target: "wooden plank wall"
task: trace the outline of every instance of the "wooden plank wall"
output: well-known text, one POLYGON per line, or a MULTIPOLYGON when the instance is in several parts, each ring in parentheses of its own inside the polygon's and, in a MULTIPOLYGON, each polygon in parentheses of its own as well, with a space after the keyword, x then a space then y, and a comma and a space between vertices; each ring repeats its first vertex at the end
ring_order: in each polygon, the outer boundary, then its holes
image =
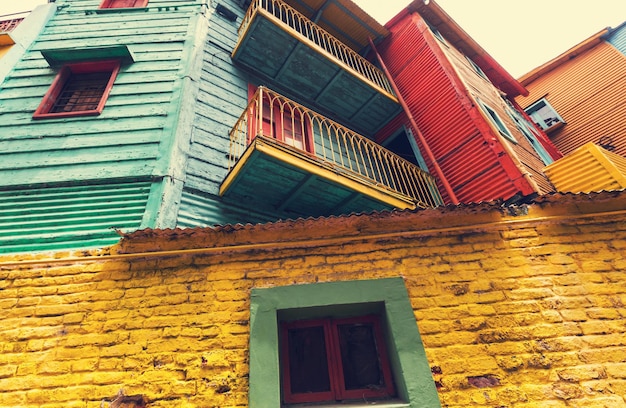
POLYGON ((233 223, 254 223, 278 218, 275 214, 259 214, 253 209, 242 207, 239 203, 226 201, 218 195, 220 185, 228 171, 229 133, 248 104, 247 84, 254 81, 249 75, 232 64, 231 53, 237 41, 237 32, 245 11, 238 4, 237 0, 223 0, 219 3, 237 15, 237 20, 232 22, 215 12, 209 15, 208 35, 205 42, 199 93, 195 105, 191 144, 185 170, 186 177, 177 225, 181 227, 186 227, 233 223))
POLYGON ((2 219, 0 225, 13 232, 3 235, 0 251, 27 251, 107 245, 120 239, 112 227, 127 231, 139 228, 147 208, 154 204, 153 212, 159 209, 160 201, 148 198, 148 191, 157 190, 162 177, 167 177, 172 156, 162 149, 169 149, 178 120, 176 101, 187 68, 183 60, 185 49, 191 46, 188 36, 192 17, 203 9, 200 0, 150 0, 147 10, 119 11, 101 14, 95 13, 102 0, 56 0, 57 11, 37 39, 7 76, 0 90, 0 208, 19 210, 19 223, 24 227, 16 228, 17 220, 2 219), (50 67, 41 54, 42 50, 114 46, 125 44, 134 56, 136 62, 123 66, 117 77, 103 112, 98 116, 34 120, 32 116, 59 70, 50 67), (48 214, 45 222, 41 221, 41 211, 48 214), (88 191, 100 192, 86 197, 88 191))
POLYGON ((151 0, 149 12, 128 12, 101 14, 85 14, 86 10, 96 10, 101 0, 68 0, 56 3, 62 8, 50 22, 39 38, 10 74, 0 91, 0 179, 3 185, 23 185, 91 179, 150 176, 156 163, 159 145, 166 136, 163 131, 171 109, 170 104, 178 71, 189 17, 193 9, 189 7, 159 12, 151 8, 161 3, 175 3, 177 1, 151 0), (104 110, 100 116, 61 119, 33 120, 32 115, 57 73, 41 56, 40 50, 63 48, 78 48, 110 45, 127 45, 136 58, 135 62, 122 68, 116 80, 104 110))

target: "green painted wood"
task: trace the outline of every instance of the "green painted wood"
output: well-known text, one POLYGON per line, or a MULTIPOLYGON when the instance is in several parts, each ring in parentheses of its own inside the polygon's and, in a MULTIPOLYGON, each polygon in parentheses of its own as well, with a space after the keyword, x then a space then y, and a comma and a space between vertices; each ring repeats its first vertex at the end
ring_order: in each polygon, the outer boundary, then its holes
POLYGON ((309 174, 289 164, 279 161, 260 152, 256 149, 250 156, 234 181, 224 195, 228 199, 235 202, 271 213, 277 213, 283 218, 289 218, 315 216, 325 216, 367 211, 390 209, 390 206, 360 192, 354 191, 332 181, 318 177, 310 178, 309 174), (354 198, 355 193, 359 198, 354 198))
POLYGON ((282 319, 301 319, 343 315, 356 313, 363 314, 378 312, 385 321, 385 336, 398 397, 412 408, 435 408, 441 406, 404 281, 401 277, 385 279, 306 284, 252 290, 250 310, 250 355, 249 398, 248 403, 250 408, 272 408, 281 406, 278 322, 282 319))

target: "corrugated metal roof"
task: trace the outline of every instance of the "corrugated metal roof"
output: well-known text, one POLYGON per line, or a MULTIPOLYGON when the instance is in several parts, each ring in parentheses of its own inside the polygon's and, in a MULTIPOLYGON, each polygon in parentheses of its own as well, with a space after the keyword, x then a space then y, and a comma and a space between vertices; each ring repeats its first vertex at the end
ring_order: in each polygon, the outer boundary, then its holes
POLYGON ((310 232, 309 238, 314 240, 313 233, 325 235, 340 235, 335 227, 337 223, 350 222, 358 224, 360 233, 366 233, 368 222, 384 219, 389 221, 394 220, 416 231, 425 226, 418 227, 415 223, 406 224, 406 220, 413 214, 419 213, 423 217, 437 221, 447 214, 464 214, 484 218, 485 214, 496 211, 512 217, 525 213, 528 207, 534 205, 540 207, 574 205, 578 208, 590 203, 594 204, 598 211, 605 207, 623 207, 626 202, 626 189, 621 190, 574 194, 570 193, 553 193, 540 196, 521 197, 515 203, 499 200, 485 202, 443 206, 432 209, 402 210, 389 210, 367 213, 358 213, 338 216, 281 220, 260 224, 231 224, 200 228, 158 230, 154 229, 146 229, 123 235, 121 252, 132 252, 139 248, 132 245, 162 239, 170 242, 177 239, 194 239, 193 245, 211 246, 211 240, 201 238, 218 233, 224 238, 223 234, 244 233, 245 235, 232 235, 232 244, 245 244, 254 242, 257 233, 271 233, 273 238, 277 239, 275 233, 282 230, 288 233, 296 230, 310 232))

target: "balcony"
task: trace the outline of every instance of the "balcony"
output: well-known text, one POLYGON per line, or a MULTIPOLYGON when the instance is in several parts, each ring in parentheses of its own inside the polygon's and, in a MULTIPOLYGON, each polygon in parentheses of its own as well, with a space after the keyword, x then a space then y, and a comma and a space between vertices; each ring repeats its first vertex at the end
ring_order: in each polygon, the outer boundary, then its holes
POLYGON ((442 203, 434 178, 414 165, 366 138, 264 87, 260 87, 230 133, 229 172, 220 188, 220 194, 226 198, 262 211, 288 217, 322 216, 396 208, 409 209, 435 207, 442 203))
MULTIPOLYGON (((235 61, 310 106, 318 107, 343 123, 355 124, 356 129, 366 135, 372 135, 397 114, 401 108, 389 82, 383 72, 351 48, 300 12, 280 0, 253 0, 239 29, 239 38, 232 55, 235 61)), ((346 7, 336 7, 329 12, 322 7, 317 13, 332 13, 326 20, 334 19, 332 26, 344 25, 356 31, 367 29, 370 33, 376 31, 363 23, 359 17, 349 13, 341 14, 340 9, 345 11, 346 7)), ((367 42, 343 38, 355 47, 365 47, 367 42)))

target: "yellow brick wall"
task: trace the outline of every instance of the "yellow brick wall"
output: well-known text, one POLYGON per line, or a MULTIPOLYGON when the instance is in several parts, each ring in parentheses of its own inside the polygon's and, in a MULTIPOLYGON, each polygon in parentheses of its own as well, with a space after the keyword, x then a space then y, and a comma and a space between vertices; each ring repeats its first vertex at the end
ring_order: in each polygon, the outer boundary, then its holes
POLYGON ((626 194, 600 195, 593 202, 586 196, 566 196, 510 211, 490 204, 434 210, 279 223, 274 225, 225 228, 215 230, 153 231, 137 232, 119 247, 101 251, 0 257, 0 407, 107 407, 121 389, 127 395, 144 395, 149 407, 247 407, 249 291, 254 287, 404 276, 443 407, 626 407, 626 259, 626 194))

